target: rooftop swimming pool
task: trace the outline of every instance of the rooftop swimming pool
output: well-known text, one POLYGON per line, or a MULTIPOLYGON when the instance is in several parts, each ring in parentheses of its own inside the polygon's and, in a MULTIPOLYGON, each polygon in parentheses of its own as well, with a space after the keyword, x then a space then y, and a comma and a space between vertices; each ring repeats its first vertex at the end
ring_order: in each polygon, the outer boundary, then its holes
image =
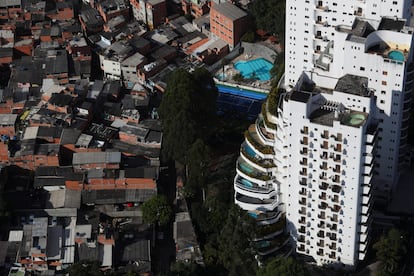
POLYGON ((240 72, 244 78, 249 79, 255 77, 259 79, 261 81, 266 81, 271 79, 270 71, 273 66, 274 65, 262 57, 258 59, 246 61, 239 61, 234 64, 235 68, 240 71, 240 72))
POLYGON ((397 61, 404 61, 405 59, 404 55, 401 51, 397 50, 393 50, 389 52, 388 55, 389 58, 397 61))
POLYGON ((366 120, 366 116, 362 114, 356 113, 352 113, 350 114, 345 116, 344 119, 344 123, 345 123, 352 126, 358 126, 362 125, 365 121, 366 120))

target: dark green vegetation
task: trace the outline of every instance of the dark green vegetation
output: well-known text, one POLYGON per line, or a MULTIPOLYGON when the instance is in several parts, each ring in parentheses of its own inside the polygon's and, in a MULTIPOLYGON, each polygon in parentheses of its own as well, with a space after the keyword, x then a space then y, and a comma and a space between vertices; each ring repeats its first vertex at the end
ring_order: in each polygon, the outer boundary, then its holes
POLYGON ((216 98, 218 93, 213 80, 209 72, 204 69, 196 69, 192 74, 183 69, 179 69, 172 73, 168 80, 166 92, 163 97, 159 109, 160 116, 163 121, 163 142, 162 149, 163 158, 177 160, 184 164, 188 164, 188 156, 190 147, 198 138, 205 142, 209 139, 214 132, 216 123, 216 98))
POLYGON ((399 275, 403 266, 404 260, 408 252, 410 243, 410 235, 398 229, 392 228, 388 233, 381 236, 380 240, 373 245, 373 247, 376 252, 376 256, 380 264, 380 275, 399 275))
POLYGON ((141 208, 144 222, 151 224, 166 225, 171 221, 172 217, 172 209, 167 200, 165 196, 161 195, 154 195, 148 200, 143 204, 141 208))
POLYGON ((263 267, 258 270, 256 274, 258 276, 262 276, 285 275, 289 275, 302 276, 309 275, 303 263, 299 261, 297 261, 291 257, 286 258, 276 257, 269 262, 263 267))
POLYGON ((164 128, 163 157, 179 161, 183 166, 184 195, 187 199, 194 224, 205 258, 206 267, 201 267, 194 264, 186 265, 180 263, 172 264, 171 273, 178 275, 203 275, 251 275, 255 273, 256 265, 249 241, 253 234, 253 228, 252 220, 246 214, 233 204, 232 184, 235 173, 235 165, 244 131, 251 122, 233 118, 217 118, 215 104, 217 92, 211 75, 203 69, 198 69, 192 74, 178 68, 170 77, 160 108, 160 113, 164 128))
POLYGON ((218 261, 225 267, 228 272, 228 275, 246 275, 246 276, 254 274, 257 268, 257 263, 254 257, 255 253, 250 243, 255 233, 255 221, 237 206, 233 205, 229 211, 227 219, 218 239, 219 248, 218 261))
POLYGON ((256 29, 262 29, 270 33, 270 34, 278 36, 280 41, 283 41, 283 38, 285 30, 285 0, 262 0, 258 1, 254 1, 251 5, 250 10, 252 14, 255 19, 256 29))
POLYGON ((97 261, 81 261, 72 265, 68 268, 67 273, 69 273, 69 275, 88 276, 94 276, 105 275, 100 270, 100 263, 97 261))

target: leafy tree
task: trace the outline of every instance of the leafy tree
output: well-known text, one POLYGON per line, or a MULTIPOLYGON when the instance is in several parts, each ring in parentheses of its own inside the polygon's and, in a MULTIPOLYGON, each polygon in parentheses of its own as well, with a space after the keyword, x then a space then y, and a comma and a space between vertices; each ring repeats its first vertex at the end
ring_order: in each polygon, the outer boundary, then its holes
POLYGON ((186 164, 187 160, 188 150, 197 138, 206 139, 213 131, 216 120, 216 100, 218 93, 210 73, 205 69, 196 69, 192 74, 181 68, 173 72, 169 78, 167 84, 167 88, 160 105, 159 113, 163 122, 163 157, 176 160, 186 164))
POLYGON ((218 95, 218 90, 215 85, 215 83, 212 76, 208 70, 204 68, 197 68, 192 74, 194 81, 196 85, 196 93, 193 94, 192 103, 192 113, 195 117, 199 130, 198 137, 206 141, 209 136, 214 133, 217 123, 217 110, 216 103, 218 95))
POLYGON ((162 195, 154 195, 142 205, 143 220, 148 223, 153 224, 164 225, 171 221, 172 215, 172 208, 168 203, 166 197, 162 195))
POLYGON ((288 276, 293 275, 298 276, 302 276, 309 275, 303 263, 297 261, 291 257, 286 258, 280 257, 276 257, 270 261, 263 267, 258 270, 256 276, 271 276, 275 275, 284 276, 288 276))
POLYGON ((259 29, 267 30, 266 31, 279 36, 280 40, 283 40, 284 31, 285 23, 285 0, 262 0, 260 1, 253 1, 250 9, 255 19, 256 27, 259 29))
POLYGON ((205 270, 206 269, 196 263, 192 262, 190 263, 176 262, 171 265, 171 273, 172 275, 183 276, 203 275, 207 275, 205 270))
POLYGON ((194 142, 196 135, 195 129, 196 123, 191 113, 191 94, 195 92, 194 82, 190 74, 183 69, 178 69, 172 73, 167 82, 167 88, 160 105, 159 113, 163 121, 163 153, 167 159, 171 158, 177 160, 181 160, 186 154, 186 152, 190 145, 194 142), (176 138, 180 136, 180 140, 176 138))
POLYGON ((401 265, 404 257, 407 252, 407 247, 405 243, 407 236, 405 237, 403 232, 397 229, 393 228, 385 235, 381 236, 380 240, 373 245, 373 247, 376 251, 376 255, 377 259, 381 262, 381 271, 383 275, 396 275, 402 267, 401 265))
POLYGON ((185 183, 187 191, 185 192, 191 192, 194 194, 197 192, 201 191, 201 189, 206 187, 207 163, 208 165, 210 157, 209 154, 209 148, 201 139, 197 139, 191 146, 188 153, 188 177, 186 183, 185 183))
POLYGON ((277 86, 278 83, 280 79, 284 73, 285 67, 284 52, 282 52, 278 54, 275 60, 272 68, 270 71, 271 77, 272 75, 272 85, 273 87, 277 86))
POLYGON ((102 271, 100 269, 100 264, 98 261, 82 260, 81 261, 70 266, 67 271, 70 276, 74 275, 79 276, 99 276, 104 275, 102 271))
POLYGON ((254 259, 255 253, 251 245, 251 241, 254 235, 255 221, 236 205, 234 203, 229 211, 226 222, 220 234, 219 240, 219 260, 224 267, 228 270, 228 275, 232 276, 233 275, 254 275, 256 271, 257 265, 255 258, 254 259))

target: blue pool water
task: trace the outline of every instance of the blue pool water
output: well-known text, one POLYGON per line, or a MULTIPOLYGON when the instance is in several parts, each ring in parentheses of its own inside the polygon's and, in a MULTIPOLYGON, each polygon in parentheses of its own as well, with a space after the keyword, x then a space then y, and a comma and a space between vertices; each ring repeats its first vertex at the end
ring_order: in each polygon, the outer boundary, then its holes
POLYGON ((249 173, 253 173, 254 170, 246 164, 242 163, 240 163, 240 166, 245 172, 249 173))
POLYGON ((258 78, 259 80, 264 81, 270 80, 271 76, 270 71, 273 66, 274 65, 262 57, 258 59, 247 61, 239 61, 234 64, 235 68, 240 71, 244 78, 251 78, 254 76, 258 78))
POLYGON ((267 247, 270 246, 270 242, 268 241, 261 241, 258 243, 258 247, 261 248, 267 247))
POLYGON ((388 52, 388 57, 394 60, 399 61, 404 61, 405 59, 404 55, 401 51, 395 50, 388 52))
POLYGON ((262 100, 266 98, 267 96, 267 94, 249 90, 241 88, 228 86, 220 84, 216 84, 216 86, 219 92, 222 93, 226 93, 234 95, 241 96, 249 98, 258 100, 262 100))
POLYGON ((255 157, 256 155, 255 151, 249 146, 246 144, 245 143, 245 147, 244 147, 247 154, 252 157, 255 157))
POLYGON ((241 181, 243 184, 244 185, 247 187, 252 188, 253 186, 253 184, 249 181, 245 179, 241 179, 241 181))
POLYGON ((249 212, 248 211, 248 216, 249 214, 252 218, 257 219, 258 218, 258 214, 257 213, 249 212))

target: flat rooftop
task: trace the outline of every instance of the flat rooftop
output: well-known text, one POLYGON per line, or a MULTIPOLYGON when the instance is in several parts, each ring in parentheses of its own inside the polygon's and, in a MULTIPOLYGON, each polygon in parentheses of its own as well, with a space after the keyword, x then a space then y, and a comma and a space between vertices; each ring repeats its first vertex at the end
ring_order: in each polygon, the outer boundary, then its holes
POLYGON ((245 12, 241 9, 234 5, 229 2, 223 2, 225 3, 215 4, 214 4, 211 8, 227 18, 231 20, 236 20, 247 16, 247 13, 245 12))
POLYGON ((349 74, 347 74, 340 78, 339 78, 334 90, 337 91, 355 95, 364 96, 369 96, 369 90, 367 89, 368 85, 368 78, 349 74))

